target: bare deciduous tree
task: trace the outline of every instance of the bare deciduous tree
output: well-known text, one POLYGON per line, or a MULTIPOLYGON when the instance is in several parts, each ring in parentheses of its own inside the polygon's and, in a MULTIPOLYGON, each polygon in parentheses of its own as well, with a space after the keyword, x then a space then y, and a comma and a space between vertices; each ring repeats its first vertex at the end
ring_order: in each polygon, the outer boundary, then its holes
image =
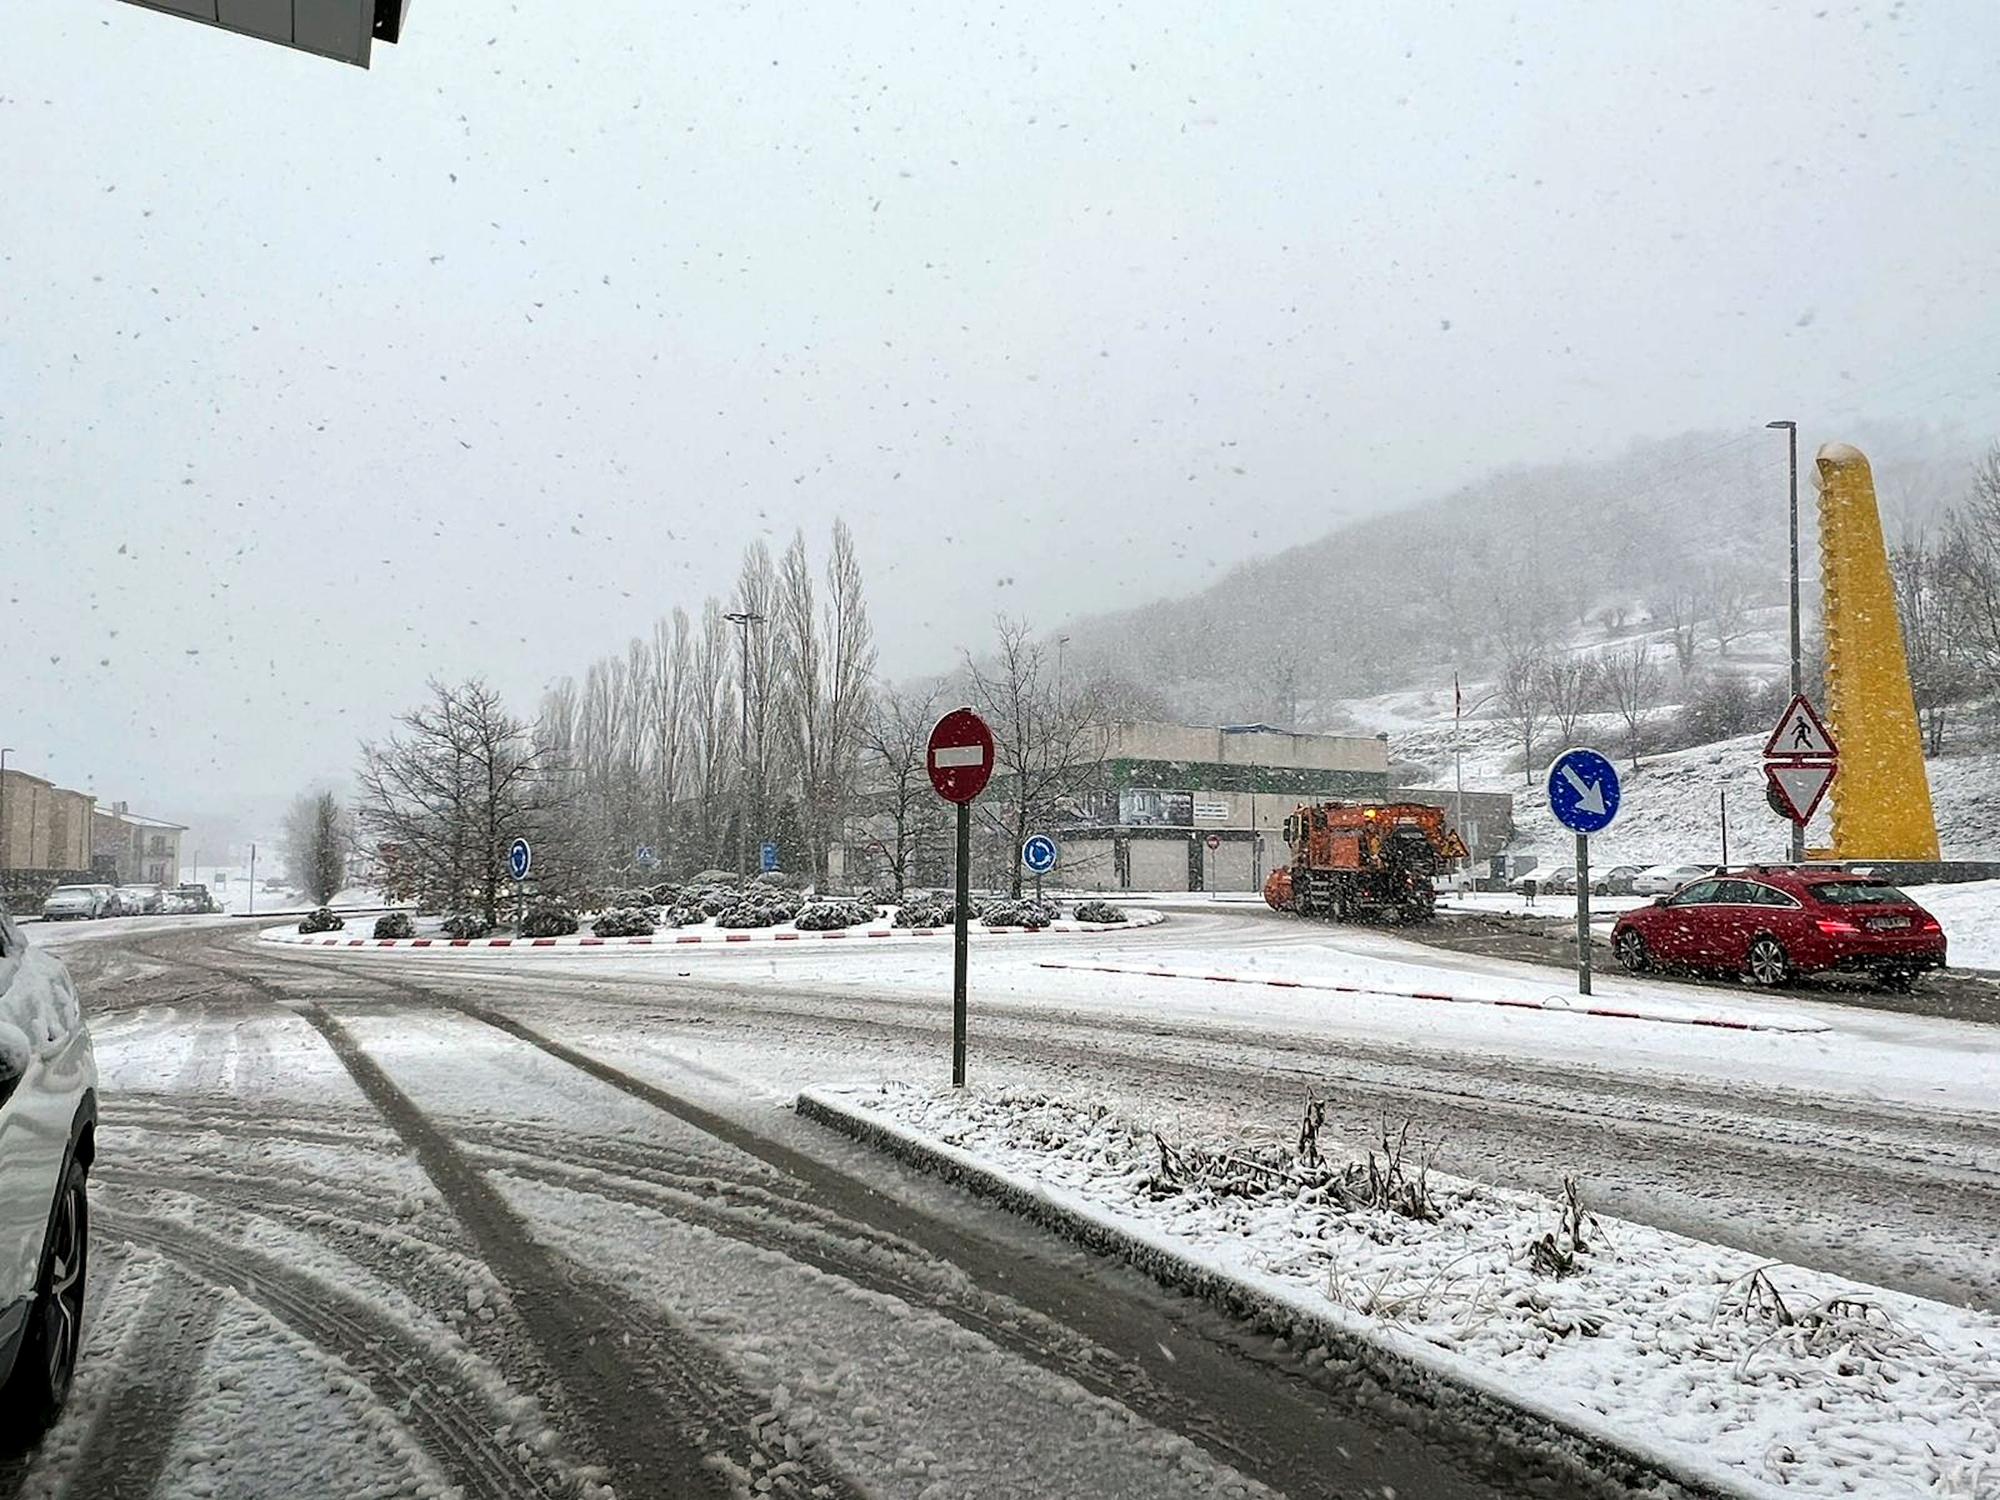
POLYGON ((905 892, 916 853, 926 839, 942 831, 947 824, 946 805, 935 794, 929 782, 926 760, 929 733, 937 718, 942 681, 905 690, 878 688, 863 730, 863 782, 869 810, 889 823, 889 837, 881 850, 890 863, 895 891, 899 897, 905 892))
MULTIPOLYGON (((1012 847, 1017 850, 1037 823, 1055 816, 1066 803, 1072 804, 1093 777, 1104 750, 1106 721, 1098 696, 1090 688, 1058 694, 1049 676, 1046 650, 1024 623, 1001 616, 996 623, 998 642, 992 658, 984 665, 968 656, 966 669, 976 703, 993 730, 996 752, 994 792, 975 805, 989 825, 1004 830, 1012 847)), ((1019 860, 1010 860, 1012 894, 1019 896, 1023 882, 1019 860)))
POLYGON ((541 737, 507 711, 497 693, 478 679, 457 686, 431 681, 428 702, 398 717, 400 732, 379 744, 363 745, 360 815, 381 848, 396 881, 415 895, 441 905, 478 907, 489 922, 497 921, 508 845, 514 837, 536 833, 545 807, 547 760, 541 737))
POLYGON ((1951 712, 1971 696, 1974 674, 1967 658, 1945 553, 1921 530, 1915 530, 1891 552, 1890 560, 1901 632, 1915 705, 1920 716, 1927 755, 1942 754, 1951 712))
POLYGON ((1593 659, 1572 653, 1554 657, 1546 661, 1543 668, 1543 694, 1549 712, 1566 744, 1576 743, 1580 720, 1593 704, 1598 692, 1598 668, 1593 659))
POLYGON ((1659 689, 1659 671, 1647 646, 1642 643, 1635 643, 1603 655, 1599 660, 1598 677, 1603 696, 1623 722, 1625 748, 1632 770, 1637 770, 1647 711, 1659 689))
POLYGON ((1535 778, 1535 746, 1538 732, 1546 713, 1546 657, 1538 645, 1521 643, 1509 651, 1499 676, 1497 691, 1503 710, 1523 745, 1525 778, 1531 785, 1535 778))

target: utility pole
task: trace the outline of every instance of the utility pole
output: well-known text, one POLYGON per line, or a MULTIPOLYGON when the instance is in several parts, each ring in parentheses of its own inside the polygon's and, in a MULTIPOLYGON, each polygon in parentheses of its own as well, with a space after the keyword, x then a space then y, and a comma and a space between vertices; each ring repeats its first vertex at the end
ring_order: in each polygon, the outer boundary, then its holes
POLYGON ((256 845, 253 841, 249 847, 250 851, 249 862, 249 879, 248 914, 254 916, 254 908, 256 889, 255 873, 256 869, 256 845))
POLYGON ((751 625, 763 623, 767 617, 747 610, 726 612, 724 618, 739 628, 741 649, 741 722, 740 743, 741 775, 739 786, 739 870, 744 877, 750 877, 750 832, 751 810, 750 804, 749 715, 750 691, 749 630, 751 625))
MULTIPOLYGON (((1779 420, 1766 423, 1768 429, 1786 431, 1788 439, 1789 474, 1789 630, 1791 691, 1795 698, 1803 692, 1801 633, 1797 426, 1794 420, 1779 420)), ((1804 862, 1804 824, 1793 822, 1791 836, 1791 861, 1795 866, 1804 862)))

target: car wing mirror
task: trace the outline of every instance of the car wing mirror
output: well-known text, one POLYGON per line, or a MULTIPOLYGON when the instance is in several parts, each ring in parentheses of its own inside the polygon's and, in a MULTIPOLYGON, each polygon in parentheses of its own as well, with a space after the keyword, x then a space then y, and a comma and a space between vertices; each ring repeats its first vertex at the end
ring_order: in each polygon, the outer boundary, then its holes
POLYGON ((1669 898, 1664 895, 1660 895, 1653 898, 1652 904, 1657 907, 1664 907, 1668 905, 1669 898))

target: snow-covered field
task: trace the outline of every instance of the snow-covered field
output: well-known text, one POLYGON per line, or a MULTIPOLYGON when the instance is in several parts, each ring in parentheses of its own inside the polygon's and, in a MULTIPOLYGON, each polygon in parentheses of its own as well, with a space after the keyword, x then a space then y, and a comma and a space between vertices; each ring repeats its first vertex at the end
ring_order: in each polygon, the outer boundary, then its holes
MULTIPOLYGON (((1368 1172, 1387 1173, 1392 1146, 1324 1143, 1335 1172, 1301 1170, 1287 1142, 1242 1136, 1161 1140, 1157 1118, 1123 1118, 1092 1102, 1002 1091, 965 1093, 893 1085, 837 1097, 1069 1207, 1151 1240, 1342 1330, 1358 1333, 1449 1378, 1469 1382, 1641 1453, 1664 1452, 1684 1470, 1746 1494, 1988 1496, 2000 1491, 2000 1319, 1789 1267, 1588 1212, 1565 1223, 1562 1204, 1433 1173, 1413 1192, 1428 1218, 1366 1204, 1368 1172)), ((1401 1163, 1408 1179, 1420 1171, 1413 1154, 1401 1163)))

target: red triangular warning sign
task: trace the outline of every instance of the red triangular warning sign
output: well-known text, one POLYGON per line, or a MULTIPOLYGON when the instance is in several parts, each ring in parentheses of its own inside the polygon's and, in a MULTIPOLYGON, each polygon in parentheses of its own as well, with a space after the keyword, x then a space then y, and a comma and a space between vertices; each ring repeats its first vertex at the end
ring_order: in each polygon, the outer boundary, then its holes
POLYGON ((1808 699, 1802 693, 1792 699, 1767 743, 1764 752, 1766 758, 1778 757, 1812 759, 1833 759, 1838 757, 1837 746, 1808 699))
POLYGON ((1802 825, 1809 822, 1836 774, 1836 766, 1830 761, 1788 763, 1778 762, 1766 764, 1769 783, 1790 819, 1802 825))

